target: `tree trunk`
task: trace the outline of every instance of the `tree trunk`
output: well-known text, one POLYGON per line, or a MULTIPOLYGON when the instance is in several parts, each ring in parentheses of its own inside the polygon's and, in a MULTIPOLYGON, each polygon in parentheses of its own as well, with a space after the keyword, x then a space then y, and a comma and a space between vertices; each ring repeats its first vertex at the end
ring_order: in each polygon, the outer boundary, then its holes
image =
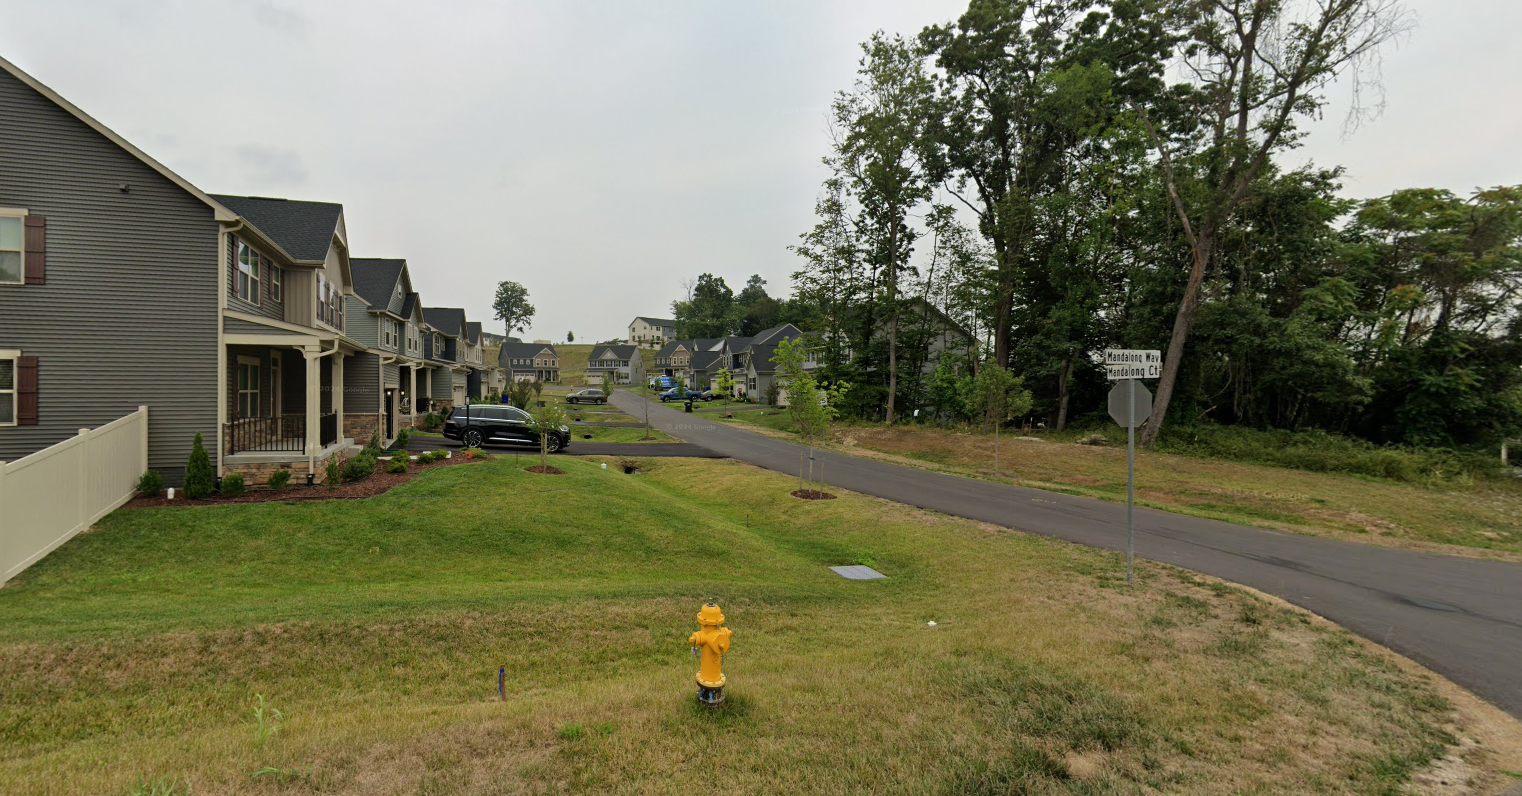
POLYGON ((996 296, 996 306, 994 338, 994 362, 1001 367, 1007 367, 1010 359, 1010 327, 1014 297, 1014 269, 1005 260, 1010 256, 1008 251, 999 251, 1000 269, 999 281, 996 296))
MULTIPOLYGON (((889 315, 888 344, 889 372, 889 385, 886 410, 886 423, 891 426, 895 419, 897 380, 897 350, 896 343, 898 319, 897 288, 896 246, 898 234, 896 220, 888 238, 887 293, 889 315)), ((890 213, 890 217, 897 215, 890 213)))
POLYGON ((1202 230, 1193 251, 1193 260, 1186 288, 1177 312, 1153 404, 1153 410, 1146 424, 1142 439, 1143 446, 1148 447, 1154 445, 1164 425, 1189 334, 1199 305, 1205 266, 1211 256, 1213 247, 1213 230, 1202 230))
POLYGON ((1059 411, 1055 429, 1059 432, 1065 430, 1069 406, 1069 384, 1073 366, 1073 360, 1071 356, 1063 361, 1062 368, 1059 374, 1058 388, 1059 392, 1059 411))
POLYGON ((999 428, 1000 424, 996 419, 994 425, 995 447, 994 455, 995 473, 1000 473, 999 456, 999 428))

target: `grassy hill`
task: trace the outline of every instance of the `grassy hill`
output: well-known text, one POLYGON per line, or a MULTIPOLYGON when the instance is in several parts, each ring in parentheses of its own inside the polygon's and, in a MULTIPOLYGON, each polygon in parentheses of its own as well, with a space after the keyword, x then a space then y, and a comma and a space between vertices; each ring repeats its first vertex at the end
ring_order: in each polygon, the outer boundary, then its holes
MULTIPOLYGON (((737 793, 1393 793, 1477 720, 1447 701, 1438 683, 1338 629, 1233 588, 1141 561, 1137 586, 1125 586, 1118 555, 937 515, 851 493, 826 502, 792 499, 792 479, 727 460, 641 460, 641 476, 589 459, 558 458, 564 477, 529 475, 507 459, 431 471, 385 495, 366 500, 117 511, 0 590, 0 780, 13 793, 128 793, 138 781, 191 783, 191 793, 670 793, 709 789, 737 793), (718 600, 734 632, 727 706, 712 713, 693 704, 692 616, 706 599, 718 600), (847 582, 826 567, 867 563, 890 578, 847 582)), ((1495 785, 1498 767, 1522 768, 1485 748, 1467 747, 1460 776, 1495 785)))

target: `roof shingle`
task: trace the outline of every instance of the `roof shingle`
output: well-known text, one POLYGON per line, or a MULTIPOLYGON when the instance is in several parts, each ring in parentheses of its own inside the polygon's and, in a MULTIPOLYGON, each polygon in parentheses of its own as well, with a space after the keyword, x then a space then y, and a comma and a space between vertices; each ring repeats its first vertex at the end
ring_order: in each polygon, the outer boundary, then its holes
POLYGON ((249 197, 212 194, 212 198, 250 222, 298 261, 319 262, 325 260, 337 230, 342 211, 342 204, 259 197, 249 197))

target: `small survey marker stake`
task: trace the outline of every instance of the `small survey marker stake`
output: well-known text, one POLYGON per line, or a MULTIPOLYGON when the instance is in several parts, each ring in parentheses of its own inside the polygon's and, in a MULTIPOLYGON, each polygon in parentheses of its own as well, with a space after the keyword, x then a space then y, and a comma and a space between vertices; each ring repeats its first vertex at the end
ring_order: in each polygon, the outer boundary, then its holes
POLYGON ((887 576, 867 566, 853 565, 851 566, 835 566, 829 567, 830 570, 847 579, 858 580, 885 579, 887 576))

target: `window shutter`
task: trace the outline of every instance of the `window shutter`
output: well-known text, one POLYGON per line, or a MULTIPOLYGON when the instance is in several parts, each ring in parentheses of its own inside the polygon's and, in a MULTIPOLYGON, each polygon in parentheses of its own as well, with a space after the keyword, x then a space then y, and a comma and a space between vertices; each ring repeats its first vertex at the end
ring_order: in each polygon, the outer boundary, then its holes
POLYGON ((16 420, 18 425, 38 425, 38 358, 33 356, 23 356, 19 358, 17 376, 17 415, 16 420))
POLYGON ((40 285, 45 284, 46 235, 46 219, 40 216, 28 215, 24 220, 25 249, 24 282, 28 285, 40 285))

